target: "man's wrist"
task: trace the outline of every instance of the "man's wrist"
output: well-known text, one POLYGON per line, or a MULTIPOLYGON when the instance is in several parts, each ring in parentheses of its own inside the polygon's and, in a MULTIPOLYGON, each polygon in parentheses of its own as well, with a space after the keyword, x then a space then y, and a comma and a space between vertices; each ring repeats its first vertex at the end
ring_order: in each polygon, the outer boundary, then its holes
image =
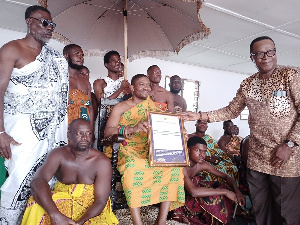
POLYGON ((197 120, 201 121, 202 119, 202 114, 200 110, 199 113, 199 119, 197 120))
POLYGON ((295 142, 290 140, 285 140, 284 142, 286 143, 288 147, 293 148, 296 146, 300 146, 295 142))

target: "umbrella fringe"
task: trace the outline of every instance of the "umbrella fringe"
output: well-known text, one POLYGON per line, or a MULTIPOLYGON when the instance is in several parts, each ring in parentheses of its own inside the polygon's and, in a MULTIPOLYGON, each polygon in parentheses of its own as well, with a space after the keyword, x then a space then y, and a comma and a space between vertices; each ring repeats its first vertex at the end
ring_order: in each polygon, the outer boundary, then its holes
POLYGON ((142 51, 134 54, 129 57, 129 61, 132 61, 136 59, 148 57, 156 58, 161 57, 167 57, 175 54, 175 52, 171 51, 153 51, 147 50, 149 51, 142 51))
POLYGON ((87 57, 103 57, 106 53, 110 51, 111 50, 103 50, 95 49, 92 49, 88 50, 84 50, 84 56, 87 57))
POLYGON ((204 2, 204 0, 184 0, 182 1, 189 2, 197 2, 197 11, 198 19, 202 29, 202 32, 199 32, 191 35, 183 39, 178 45, 175 50, 177 53, 186 45, 194 41, 201 40, 208 37, 209 34, 211 33, 210 28, 206 27, 202 20, 200 16, 200 10, 202 7, 202 2, 204 2))
POLYGON ((176 50, 175 50, 177 54, 178 54, 181 49, 188 44, 189 44, 194 41, 201 40, 205 38, 207 38, 210 33, 210 30, 206 31, 208 32, 201 32, 193 34, 183 39, 176 48, 176 50))
MULTIPOLYGON (((131 61, 135 60, 136 59, 148 57, 165 57, 170 56, 175 54, 175 52, 171 51, 152 51, 148 50, 150 51, 142 51, 131 55, 128 60, 131 61)), ((84 53, 85 57, 102 57, 110 50, 102 50, 96 49, 93 49, 89 50, 84 50, 84 53)), ((121 56, 122 61, 124 61, 124 56, 121 56)))

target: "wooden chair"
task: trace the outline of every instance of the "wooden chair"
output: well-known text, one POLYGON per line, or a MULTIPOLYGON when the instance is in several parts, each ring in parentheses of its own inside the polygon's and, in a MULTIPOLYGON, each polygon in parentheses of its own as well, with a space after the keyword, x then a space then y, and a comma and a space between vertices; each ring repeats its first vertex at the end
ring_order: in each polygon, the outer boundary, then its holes
POLYGON ((113 107, 117 104, 123 101, 123 99, 113 99, 101 98, 100 105, 98 108, 98 133, 97 148, 98 150, 103 152, 103 150, 105 146, 103 146, 101 140, 105 139, 104 138, 104 132, 106 124, 107 121, 109 117, 113 107))
POLYGON ((98 150, 103 152, 105 146, 112 146, 112 155, 111 159, 112 167, 112 181, 110 197, 111 197, 112 209, 119 209, 126 208, 128 207, 125 196, 124 191, 117 184, 121 184, 121 175, 117 169, 118 155, 120 144, 124 139, 123 135, 116 134, 110 137, 104 139, 104 132, 107 120, 111 112, 113 107, 118 103, 123 101, 123 99, 109 99, 101 98, 101 104, 98 110, 98 115, 99 119, 98 126, 98 137, 97 146, 98 150))

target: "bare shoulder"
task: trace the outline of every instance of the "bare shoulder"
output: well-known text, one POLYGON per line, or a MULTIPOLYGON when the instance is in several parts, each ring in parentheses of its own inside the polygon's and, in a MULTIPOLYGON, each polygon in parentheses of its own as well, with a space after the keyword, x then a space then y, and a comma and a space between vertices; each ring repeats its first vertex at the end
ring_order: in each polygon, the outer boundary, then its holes
POLYGON ((67 154, 65 153, 70 152, 70 148, 67 144, 66 146, 56 148, 52 150, 49 154, 67 154))
POLYGON ((108 170, 111 166, 111 160, 102 152, 92 148, 90 148, 90 150, 92 154, 92 156, 94 160, 93 160, 95 163, 95 168, 100 168, 102 172, 103 169, 104 170, 105 167, 109 167, 107 168, 108 170))
POLYGON ((93 148, 90 148, 90 150, 92 154, 92 156, 98 159, 99 160, 103 160, 108 161, 106 160, 110 161, 108 157, 102 152, 93 148))
POLYGON ((214 167, 207 162, 206 161, 202 161, 204 162, 198 163, 198 167, 199 171, 197 172, 206 171, 211 173, 212 170, 214 170, 214 167))
POLYGON ((165 88, 165 92, 168 96, 169 97, 173 99, 174 99, 174 98, 173 94, 169 91, 168 92, 165 88))
POLYGON ((19 58, 20 52, 21 54, 23 48, 22 39, 18 39, 20 40, 14 40, 9 42, 2 46, 0 50, 0 54, 5 54, 7 58, 7 54, 9 54, 11 56, 18 56, 19 58))
POLYGON ((22 44, 23 40, 21 39, 16 39, 18 40, 13 40, 9 42, 8 42, 1 47, 1 49, 4 48, 17 48, 21 46, 22 46, 22 44))
POLYGON ((94 81, 93 85, 96 86, 94 85, 98 86, 102 86, 107 83, 105 81, 104 79, 98 79, 94 81))
POLYGON ((60 161, 63 159, 64 159, 70 155, 71 154, 70 151, 70 147, 68 146, 62 146, 64 147, 59 147, 52 150, 48 155, 46 159, 53 159, 53 158, 60 161))
POLYGON ((218 143, 220 142, 224 142, 225 140, 225 136, 223 135, 219 138, 218 143))
POLYGON ((115 112, 117 111, 121 113, 119 114, 122 114, 133 106, 131 103, 133 102, 129 100, 125 101, 119 103, 114 106, 113 111, 115 111, 115 112))
POLYGON ((157 89, 157 91, 162 92, 168 92, 166 89, 160 86, 158 86, 157 89))
POLYGON ((197 173, 201 171, 198 164, 192 167, 185 167, 183 171, 185 177, 186 176, 190 178, 194 177, 197 173))

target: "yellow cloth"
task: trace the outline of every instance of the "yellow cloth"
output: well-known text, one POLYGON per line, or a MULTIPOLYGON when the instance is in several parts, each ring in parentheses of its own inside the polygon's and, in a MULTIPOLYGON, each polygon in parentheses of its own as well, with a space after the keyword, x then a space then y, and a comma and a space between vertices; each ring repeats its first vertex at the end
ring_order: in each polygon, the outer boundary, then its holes
POLYGON ((77 89, 74 89, 69 91, 69 95, 68 112, 68 124, 69 124, 74 120, 80 118, 87 119, 85 120, 90 121, 90 118, 89 107, 91 104, 91 102, 89 96, 83 93, 81 90, 77 89))
MULTIPOLYGON (((94 185, 76 184, 67 185, 57 182, 52 193, 52 198, 61 213, 75 221, 79 219, 94 202, 94 185)), ((51 225, 50 217, 40 205, 34 201, 33 197, 31 196, 28 201, 27 207, 22 220, 22 225, 51 225)), ((85 222, 84 225, 95 224, 103 224, 107 225, 118 224, 118 220, 113 213, 111 207, 110 198, 105 207, 100 215, 92 218, 85 222)))
MULTIPOLYGON (((168 201, 172 202, 171 207, 172 209, 182 206, 185 202, 185 198, 183 174, 183 168, 173 167, 149 167, 149 152, 148 137, 145 132, 139 132, 134 135, 132 139, 126 139, 127 144, 125 147, 121 144, 119 152, 118 169, 122 176, 122 183, 128 205, 132 208, 155 204, 161 202, 168 201)), ((135 126, 140 121, 146 121, 147 117, 146 110, 160 110, 150 98, 148 98, 125 112, 121 117, 119 125, 126 125, 135 126)))

